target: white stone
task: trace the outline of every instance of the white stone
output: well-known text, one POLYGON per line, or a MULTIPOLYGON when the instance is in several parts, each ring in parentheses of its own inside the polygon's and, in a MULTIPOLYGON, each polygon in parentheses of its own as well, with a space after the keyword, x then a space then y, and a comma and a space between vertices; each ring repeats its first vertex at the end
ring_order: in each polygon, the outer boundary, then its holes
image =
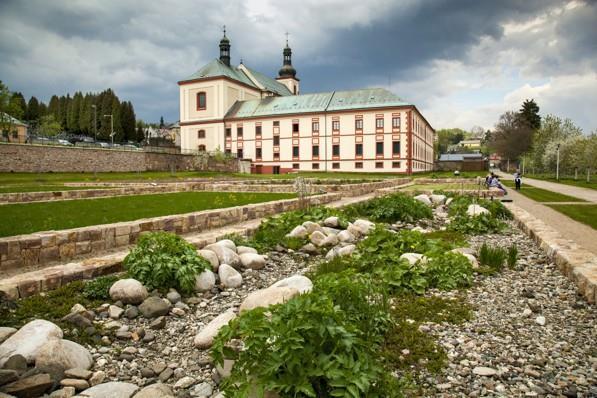
POLYGON ((473 255, 475 254, 475 250, 471 248, 463 247, 459 248, 456 248, 451 250, 451 252, 459 253, 464 254, 469 254, 473 255))
POLYGON ((525 308, 523 311, 522 316, 525 317, 530 317, 528 316, 532 315, 532 310, 528 308, 525 308))
POLYGON ((85 390, 79 393, 80 396, 94 398, 130 398, 140 389, 137 385, 129 383, 123 382, 106 382, 108 383, 99 384, 95 386, 85 390))
POLYGON ((252 253, 256 254, 258 253, 257 250, 251 247, 245 246, 237 246, 237 254, 241 255, 245 253, 252 253))
POLYGON ((325 234, 329 236, 330 235, 336 235, 342 231, 340 230, 335 228, 327 227, 323 227, 322 229, 325 234))
POLYGON ((187 388, 191 386, 195 383, 195 379, 191 377, 187 376, 185 376, 177 381, 174 386, 176 388, 180 388, 182 389, 187 388))
POLYGON ((438 194, 433 194, 429 197, 433 204, 440 205, 444 204, 446 201, 446 195, 438 194))
POLYGON ((148 296, 147 289, 138 281, 134 279, 122 279, 115 282, 110 288, 109 293, 112 300, 116 301, 120 301, 125 304, 139 304, 145 300, 148 296))
POLYGON ((538 316, 535 321, 538 325, 543 326, 546 324, 546 318, 543 316, 538 316))
POLYGON ((290 287, 269 287, 269 288, 258 290, 249 294, 242 303, 240 307, 240 312, 248 311, 255 308, 262 307, 268 307, 271 305, 277 304, 285 302, 299 294, 297 289, 290 287))
POLYGON ((0 346, 0 369, 9 357, 18 354, 23 355, 29 363, 34 363, 40 349, 48 342, 54 340, 60 340, 63 336, 63 332, 58 326, 51 322, 44 320, 34 320, 25 325, 3 342, 0 346))
POLYGON ((266 264, 265 258, 261 255, 254 253, 244 253, 240 255, 240 259, 243 267, 252 269, 256 270, 263 269, 266 264))
POLYGON ((423 203, 428 206, 431 206, 432 204, 432 203, 428 195, 424 194, 421 194, 416 196, 415 195, 414 199, 419 201, 423 203))
POLYGON ((327 227, 335 228, 339 227, 339 218, 335 216, 332 216, 327 218, 323 221, 323 225, 327 227))
POLYGON ((475 256, 471 254, 465 253, 461 253, 462 255, 468 259, 473 269, 477 269, 479 268, 479 264, 475 256))
POLYGON ((487 214, 491 213, 488 210, 481 206, 476 204, 471 204, 470 206, 469 204, 467 211, 467 215, 472 217, 481 215, 482 214, 487 214))
POLYGON ((349 231, 348 230, 344 230, 340 232, 339 232, 337 236, 339 241, 341 242, 348 243, 354 243, 356 240, 355 236, 349 231))
POLYGON ((320 225, 317 223, 311 221, 307 221, 302 224, 302 226, 307 230, 307 234, 311 234, 316 231, 320 231, 321 232, 323 231, 320 225))
POLYGON ((322 246, 323 243, 326 238, 326 236, 323 232, 319 231, 315 231, 310 235, 310 239, 313 244, 319 247, 322 246))
POLYGON ((240 258, 236 252, 223 244, 219 244, 215 243, 217 244, 212 244, 205 247, 204 249, 213 251, 217 256, 220 264, 227 264, 233 267, 240 267, 241 263, 240 258))
POLYGON ((362 233, 362 234, 366 235, 375 228, 375 224, 373 222, 366 220, 362 219, 358 219, 352 224, 355 225, 362 233))
POLYGON ((198 250, 198 254, 203 258, 206 260, 211 264, 213 271, 217 271, 219 265, 219 261, 218 257, 215 252, 214 252, 210 250, 198 250))
POLYGON ((325 247, 329 246, 333 246, 337 245, 339 241, 338 240, 337 235, 332 235, 334 234, 327 236, 326 237, 321 243, 321 246, 325 247))
POLYGON ((205 270, 200 274, 196 276, 195 291, 201 292, 205 292, 210 290, 215 287, 216 281, 215 274, 210 270, 205 270))
POLYGON ((445 203, 446 206, 449 206, 453 200, 454 199, 450 197, 450 198, 447 199, 445 203))
POLYGON ((236 252, 237 250, 236 244, 231 240, 229 239, 224 239, 217 241, 215 244, 221 245, 228 248, 233 251, 236 252))
POLYGON ((119 319, 122 315, 124 313, 124 309, 121 308, 115 305, 110 305, 108 311, 109 317, 113 319, 119 319))
POLYGON ((70 313, 81 313, 87 311, 86 308, 82 305, 78 303, 71 308, 70 313))
POLYGON ((194 344, 196 348, 205 349, 211 347, 215 338, 223 326, 227 325, 230 321, 236 317, 236 314, 230 310, 221 314, 208 323, 205 327, 201 329, 194 339, 194 344))
POLYGON ((175 396, 172 390, 168 385, 161 383, 156 383, 145 387, 135 394, 132 398, 174 398, 175 396))
POLYGON ((473 369, 473 374, 481 376, 493 376, 497 374, 497 372, 495 369, 487 367, 478 366, 473 369))
POLYGON ((338 256, 339 247, 334 247, 328 251, 325 257, 326 260, 331 260, 337 256, 338 256))
POLYGON ((213 390, 212 385, 206 382, 203 382, 203 383, 196 385, 193 390, 191 394, 193 396, 201 398, 204 397, 211 397, 213 393, 213 390))
POLYGON ((227 288, 235 288, 241 286, 242 282, 242 275, 232 267, 227 264, 221 264, 218 270, 218 274, 222 285, 227 288))
POLYGON ((298 290, 300 294, 303 294, 311 291, 313 287, 312 281, 307 277, 303 275, 293 275, 287 278, 277 281, 269 287, 289 287, 294 288, 298 290))
POLYGON ((38 352, 35 363, 35 367, 42 367, 47 366, 60 368, 64 370, 75 368, 90 369, 93 363, 92 357, 89 351, 84 347, 70 340, 59 339, 53 339, 45 344, 38 352))
POLYGON ((12 335, 17 332, 17 329, 16 328, 8 327, 0 327, 0 344, 6 340, 12 335))
POLYGON ((404 259, 408 261, 411 265, 413 265, 420 261, 423 264, 427 262, 427 261, 426 257, 422 254, 416 253, 405 253, 400 256, 400 259, 404 259))
POLYGON ((352 244, 345 246, 338 249, 338 255, 343 256, 351 255, 354 251, 356 248, 357 247, 353 244, 352 244))
POLYGON ((295 227, 291 232, 286 235, 287 237, 300 238, 306 237, 308 234, 307 229, 301 225, 295 227))
POLYGON ((361 229, 351 223, 349 223, 349 224, 346 231, 347 231, 352 234, 355 238, 356 239, 360 237, 361 237, 362 233, 361 229))

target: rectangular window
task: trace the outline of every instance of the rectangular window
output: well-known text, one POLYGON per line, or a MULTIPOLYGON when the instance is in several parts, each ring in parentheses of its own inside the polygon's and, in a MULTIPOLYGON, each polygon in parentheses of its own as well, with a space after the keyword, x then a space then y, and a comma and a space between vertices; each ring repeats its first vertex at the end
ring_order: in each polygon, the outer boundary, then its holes
POLYGON ((361 162, 355 162, 355 169, 362 169, 363 167, 363 163, 361 162))
POLYGON ((276 152, 276 153, 273 154, 273 159, 275 160, 279 160, 280 156, 280 154, 276 152))
POLYGON ((293 146, 293 157, 299 157, 299 147, 297 146, 293 146))
POLYGON ((255 127, 255 132, 256 136, 258 136, 262 134, 262 126, 260 125, 256 126, 255 127))
POLYGON ((262 148, 256 148, 256 157, 257 159, 261 159, 262 157, 262 148))
POLYGON ((376 145, 376 155, 383 155, 384 153, 384 146, 383 142, 377 142, 376 145))
POLYGON ((293 123, 292 128, 293 133, 298 132, 299 132, 299 123, 293 123))
POLYGON ((313 163, 312 165, 312 169, 317 170, 319 169, 319 163, 313 163))
POLYGON ((355 147, 355 154, 358 156, 362 156, 363 154, 363 144, 356 144, 355 147))
POLYGON ((317 145, 313 145, 312 148, 312 156, 319 156, 319 146, 317 145))
POLYGON ((243 157, 243 149, 238 149, 237 152, 237 157, 240 159, 244 158, 243 157))
POLYGON ((231 128, 226 128, 225 131, 225 136, 227 137, 231 137, 231 128))
POLYGON ((338 144, 332 146, 332 155, 335 156, 340 156, 340 145, 336 145, 338 144))
POLYGON ((376 162, 375 164, 375 168, 379 169, 382 168, 383 168, 383 162, 376 162))
POLYGON ((340 163, 336 162, 334 163, 332 163, 332 169, 340 169, 340 163))
POLYGON ((205 137, 205 131, 203 130, 199 130, 198 133, 198 139, 204 139, 205 137))
POLYGON ((312 132, 319 132, 319 122, 312 122, 312 132))
POLYGON ((392 151, 394 155, 399 155, 400 153, 400 141, 393 141, 392 146, 392 151))
POLYGON ((392 127, 395 129, 399 129, 400 127, 400 117, 393 117, 392 120, 392 127))
POLYGON ((392 162, 392 168, 400 168, 400 162, 392 162))
POLYGON ((277 135, 276 134, 273 138, 273 145, 275 146, 279 146, 280 144, 280 137, 277 135))
POLYGON ((300 169, 300 164, 298 163, 294 163, 293 165, 292 163, 292 168, 297 170, 300 169))
POLYGON ((197 94, 197 110, 205 110, 206 108, 206 93, 204 92, 200 92, 198 93, 197 94))
POLYGON ((334 121, 332 121, 332 130, 335 131, 339 131, 340 129, 340 121, 336 120, 334 121))
POLYGON ((384 119, 382 118, 377 118, 376 121, 376 128, 379 129, 383 129, 384 125, 384 119))
POLYGON ((358 130, 362 130, 363 128, 363 119, 356 119, 355 122, 355 129, 358 130))
POLYGON ((243 137, 243 127, 237 127, 237 137, 243 137))
POLYGON ((273 121, 273 126, 275 127, 279 127, 279 121, 273 121))

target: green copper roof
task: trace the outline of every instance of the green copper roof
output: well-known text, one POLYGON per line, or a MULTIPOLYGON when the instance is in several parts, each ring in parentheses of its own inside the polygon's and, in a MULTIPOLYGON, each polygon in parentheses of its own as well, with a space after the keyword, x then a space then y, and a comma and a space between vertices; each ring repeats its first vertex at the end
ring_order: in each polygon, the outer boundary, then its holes
POLYGON ((340 91, 280 97, 267 97, 259 100, 237 101, 227 113, 226 118, 236 118, 265 116, 345 110, 377 108, 386 107, 411 105, 385 89, 374 88, 345 91, 340 91))
POLYGON ((276 80, 268 77, 244 65, 244 66, 257 81, 267 90, 278 94, 283 96, 292 95, 292 92, 284 84, 280 83, 276 80))
POLYGON ((203 78, 224 76, 248 85, 255 87, 252 81, 241 70, 226 65, 219 59, 215 59, 203 67, 198 71, 185 79, 181 81, 188 81, 203 78))
POLYGON ((23 126, 27 127, 27 124, 24 123, 8 114, 3 112, 0 112, 0 119, 1 119, 11 124, 23 126))

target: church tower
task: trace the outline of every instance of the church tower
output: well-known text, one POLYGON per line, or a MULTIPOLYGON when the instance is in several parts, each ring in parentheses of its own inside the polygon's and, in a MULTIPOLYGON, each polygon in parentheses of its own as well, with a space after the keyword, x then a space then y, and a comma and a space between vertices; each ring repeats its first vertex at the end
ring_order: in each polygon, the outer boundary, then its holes
POLYGON ((228 38, 226 36, 226 30, 224 26, 223 33, 223 37, 220 42, 219 46, 220 50, 220 56, 219 58, 225 65, 230 66, 230 42, 228 38))
POLYGON ((289 90, 295 95, 299 95, 299 80, 296 76, 296 71, 292 65, 291 59, 292 53, 288 43, 288 33, 286 41, 286 46, 283 50, 283 65, 279 72, 279 77, 275 79, 289 88, 289 90))

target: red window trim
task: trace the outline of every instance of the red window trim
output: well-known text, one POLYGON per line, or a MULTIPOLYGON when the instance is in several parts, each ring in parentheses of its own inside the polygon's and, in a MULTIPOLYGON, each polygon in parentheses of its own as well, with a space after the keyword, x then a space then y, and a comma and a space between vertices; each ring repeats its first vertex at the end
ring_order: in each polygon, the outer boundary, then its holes
POLYGON ((207 99, 206 92, 202 91, 200 92, 198 92, 196 96, 197 106, 197 111, 204 110, 206 110, 207 99), (200 100, 200 96, 203 95, 204 99, 204 105, 202 108, 200 105, 201 101, 200 100))

